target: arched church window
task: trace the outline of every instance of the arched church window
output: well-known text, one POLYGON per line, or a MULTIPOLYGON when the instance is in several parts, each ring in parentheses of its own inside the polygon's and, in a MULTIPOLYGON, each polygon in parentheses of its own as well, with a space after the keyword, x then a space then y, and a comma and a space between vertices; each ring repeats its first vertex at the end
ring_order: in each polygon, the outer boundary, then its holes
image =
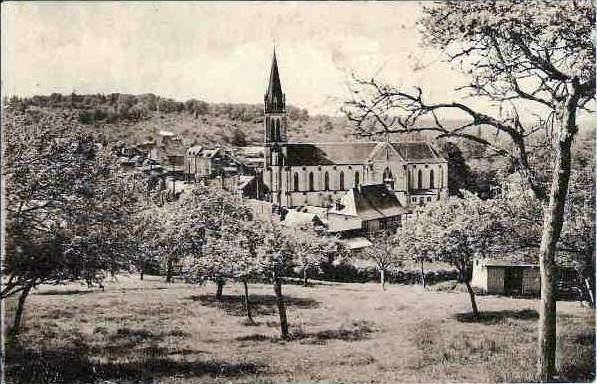
POLYGON ((314 191, 314 176, 312 172, 309 172, 308 180, 309 184, 309 191, 314 191))
POLYGON ((299 176, 297 172, 295 172, 293 177, 294 191, 297 192, 299 191, 299 176))
POLYGON ((392 179, 392 173, 388 166, 386 167, 384 171, 383 176, 384 181, 392 179))
POLYGON ((383 173, 383 182, 388 188, 393 189, 394 189, 394 181, 392 173, 388 166, 386 168, 383 173))
POLYGON ((422 189, 423 187, 423 182, 422 169, 421 171, 419 168, 417 177, 418 181, 418 189, 422 189))
POLYGON ((329 173, 326 171, 324 175, 324 188, 327 192, 329 189, 329 173))
POLYGON ((342 171, 340 171, 339 180, 339 184, 340 184, 339 188, 340 190, 344 190, 344 172, 342 171))
POLYGON ((359 186, 360 180, 360 175, 358 171, 356 171, 355 174, 354 182, 355 186, 359 186))
POLYGON ((280 121, 276 119, 275 122, 275 140, 273 141, 280 141, 280 121))
POLYGON ((434 189, 434 173, 433 168, 431 171, 430 169, 429 183, 429 187, 430 189, 434 189))

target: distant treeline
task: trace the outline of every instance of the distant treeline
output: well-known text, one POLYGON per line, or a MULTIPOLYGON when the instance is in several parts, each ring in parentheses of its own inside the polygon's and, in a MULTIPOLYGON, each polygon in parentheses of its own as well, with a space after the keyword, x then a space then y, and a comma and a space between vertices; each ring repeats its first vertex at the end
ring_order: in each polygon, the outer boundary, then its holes
MULTIPOLYGON (((231 120, 246 122, 261 122, 263 118, 263 104, 255 104, 210 103, 195 99, 190 99, 183 102, 168 98, 161 97, 151 93, 139 95, 124 94, 120 93, 79 95, 74 93, 67 95, 53 92, 50 96, 40 95, 23 98, 15 96, 4 99, 4 104, 16 108, 26 108, 32 106, 43 108, 68 108, 80 110, 79 115, 82 123, 89 124, 97 122, 113 123, 122 120, 138 121, 149 118, 154 114, 187 113, 197 118, 204 115, 225 117, 231 120)), ((310 118, 307 110, 289 106, 288 110, 289 118, 296 121, 306 121, 310 118)))

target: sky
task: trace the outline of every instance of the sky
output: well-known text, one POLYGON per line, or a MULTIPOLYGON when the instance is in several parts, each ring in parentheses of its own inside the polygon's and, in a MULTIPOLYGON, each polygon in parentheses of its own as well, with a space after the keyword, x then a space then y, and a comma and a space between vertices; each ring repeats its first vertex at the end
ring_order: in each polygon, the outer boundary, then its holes
POLYGON ((347 86, 352 72, 368 77, 375 76, 401 86, 420 86, 428 92, 429 101, 458 98, 451 90, 465 79, 441 60, 441 53, 435 49, 422 47, 416 23, 421 11, 420 3, 413 1, 379 2, 310 3, 306 2, 223 2, 85 2, 11 2, 2 4, 2 91, 4 95, 30 96, 35 94, 66 93, 152 93, 181 100, 195 98, 210 102, 261 103, 268 78, 273 48, 275 44, 283 89, 289 104, 309 109, 310 113, 335 114, 349 95, 347 86))

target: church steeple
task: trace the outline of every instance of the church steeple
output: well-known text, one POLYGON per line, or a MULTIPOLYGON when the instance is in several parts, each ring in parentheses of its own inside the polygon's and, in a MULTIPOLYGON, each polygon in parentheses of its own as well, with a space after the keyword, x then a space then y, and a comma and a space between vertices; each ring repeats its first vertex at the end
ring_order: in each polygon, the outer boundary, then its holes
POLYGON ((271 66, 270 75, 267 91, 264 97, 265 113, 285 113, 285 96, 282 90, 277 62, 276 53, 274 47, 273 57, 271 66))
MULTIPOLYGON (((264 139, 266 144, 283 143, 287 142, 287 121, 285 103, 285 96, 282 90, 279 73, 275 49, 274 49, 269 81, 266 93, 264 96, 264 121, 265 135, 264 139)), ((274 159, 272 157, 272 162, 275 163, 274 159)))

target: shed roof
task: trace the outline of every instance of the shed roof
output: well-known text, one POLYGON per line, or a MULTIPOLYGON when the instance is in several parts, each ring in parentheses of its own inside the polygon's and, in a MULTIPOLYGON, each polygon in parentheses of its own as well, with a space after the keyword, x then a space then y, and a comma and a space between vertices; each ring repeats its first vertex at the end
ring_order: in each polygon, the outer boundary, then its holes
POLYGON ((479 260, 481 265, 489 267, 522 267, 537 268, 540 266, 537 264, 511 260, 490 259, 492 260, 479 260))
POLYGON ((337 240, 347 248, 351 250, 365 248, 371 246, 372 244, 369 240, 363 237, 356 237, 352 238, 349 238, 337 240))

